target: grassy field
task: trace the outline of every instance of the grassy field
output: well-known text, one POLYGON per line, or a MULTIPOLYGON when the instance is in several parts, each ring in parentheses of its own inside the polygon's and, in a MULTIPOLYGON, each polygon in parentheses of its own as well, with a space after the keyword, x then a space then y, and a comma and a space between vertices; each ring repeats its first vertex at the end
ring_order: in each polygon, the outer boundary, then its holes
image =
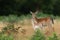
MULTIPOLYGON (((40 17, 47 17, 50 16, 56 19, 54 20, 54 25, 53 25, 55 33, 53 33, 53 35, 51 35, 49 37, 47 37, 41 32, 40 31, 34 32, 33 27, 32 28, 31 19, 32 18, 31 15, 27 15, 27 16, 25 16, 23 15, 18 17, 17 15, 9 15, 9 16, 0 16, 0 31, 1 33, 0 33, 0 38, 1 40, 13 40, 14 39, 14 40, 59 40, 60 39, 60 31, 59 30, 60 30, 60 27, 59 26, 60 26, 60 21, 59 21, 60 20, 58 16, 55 17, 55 16, 52 15, 47 15, 47 14, 37 14, 37 16, 39 19, 40 17), (15 30, 15 28, 22 27, 22 29, 20 29, 17 31, 15 30), (22 29, 24 30, 22 31, 22 29), (3 29, 4 28, 4 29, 3 29)), ((45 28, 45 31, 48 31, 48 28, 45 28)), ((49 35, 48 33, 47 35, 49 35)), ((49 32, 48 32, 49 33, 49 32)))

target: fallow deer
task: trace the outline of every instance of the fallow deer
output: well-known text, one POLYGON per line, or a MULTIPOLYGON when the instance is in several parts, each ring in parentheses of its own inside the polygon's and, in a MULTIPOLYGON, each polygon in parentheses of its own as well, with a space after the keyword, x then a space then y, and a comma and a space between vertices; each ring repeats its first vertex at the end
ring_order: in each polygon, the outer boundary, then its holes
POLYGON ((53 18, 49 17, 39 18, 36 17, 36 15, 38 12, 39 11, 33 12, 30 11, 30 12, 32 15, 32 24, 35 31, 37 30, 35 29, 43 29, 44 25, 48 25, 49 29, 51 28, 52 30, 52 24, 54 24, 54 22, 53 18))

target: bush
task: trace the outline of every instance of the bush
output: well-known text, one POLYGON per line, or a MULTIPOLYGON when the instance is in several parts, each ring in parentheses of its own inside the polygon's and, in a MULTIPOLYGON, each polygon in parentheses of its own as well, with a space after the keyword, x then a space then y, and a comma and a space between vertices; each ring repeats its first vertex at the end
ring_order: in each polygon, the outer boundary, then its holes
POLYGON ((42 34, 38 29, 36 33, 35 31, 35 33, 31 39, 32 40, 45 40, 45 38, 44 34, 42 34))
POLYGON ((14 27, 13 25, 8 25, 8 26, 3 28, 2 31, 1 33, 0 31, 0 40, 13 40, 14 38, 13 32, 14 30, 13 31, 14 27), (9 30, 10 30, 10 31, 9 32, 9 30))
POLYGON ((0 33, 0 40, 13 40, 13 38, 12 34, 8 36, 4 35, 6 34, 0 33))
POLYGON ((53 36, 49 37, 49 40, 59 40, 57 35, 55 34, 57 33, 53 33, 53 36))
POLYGON ((39 31, 35 32, 36 33, 32 36, 31 40, 59 40, 59 39, 55 32, 54 32, 52 36, 46 37, 44 35, 41 31, 37 30, 39 31))

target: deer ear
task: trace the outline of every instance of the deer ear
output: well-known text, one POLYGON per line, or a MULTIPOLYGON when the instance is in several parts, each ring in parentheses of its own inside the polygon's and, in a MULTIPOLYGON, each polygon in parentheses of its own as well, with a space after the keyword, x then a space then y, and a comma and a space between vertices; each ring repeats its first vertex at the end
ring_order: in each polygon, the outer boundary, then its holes
POLYGON ((39 12, 37 11, 34 13, 37 14, 39 12))
POLYGON ((34 12, 30 11, 31 14, 34 12))

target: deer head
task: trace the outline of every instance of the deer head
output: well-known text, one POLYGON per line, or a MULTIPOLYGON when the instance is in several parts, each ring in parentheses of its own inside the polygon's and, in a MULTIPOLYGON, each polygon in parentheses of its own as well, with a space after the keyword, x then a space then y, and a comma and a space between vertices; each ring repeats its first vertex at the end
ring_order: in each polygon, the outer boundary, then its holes
POLYGON ((37 13, 38 13, 38 11, 34 12, 30 11, 30 13, 31 13, 33 18, 35 18, 37 13))

